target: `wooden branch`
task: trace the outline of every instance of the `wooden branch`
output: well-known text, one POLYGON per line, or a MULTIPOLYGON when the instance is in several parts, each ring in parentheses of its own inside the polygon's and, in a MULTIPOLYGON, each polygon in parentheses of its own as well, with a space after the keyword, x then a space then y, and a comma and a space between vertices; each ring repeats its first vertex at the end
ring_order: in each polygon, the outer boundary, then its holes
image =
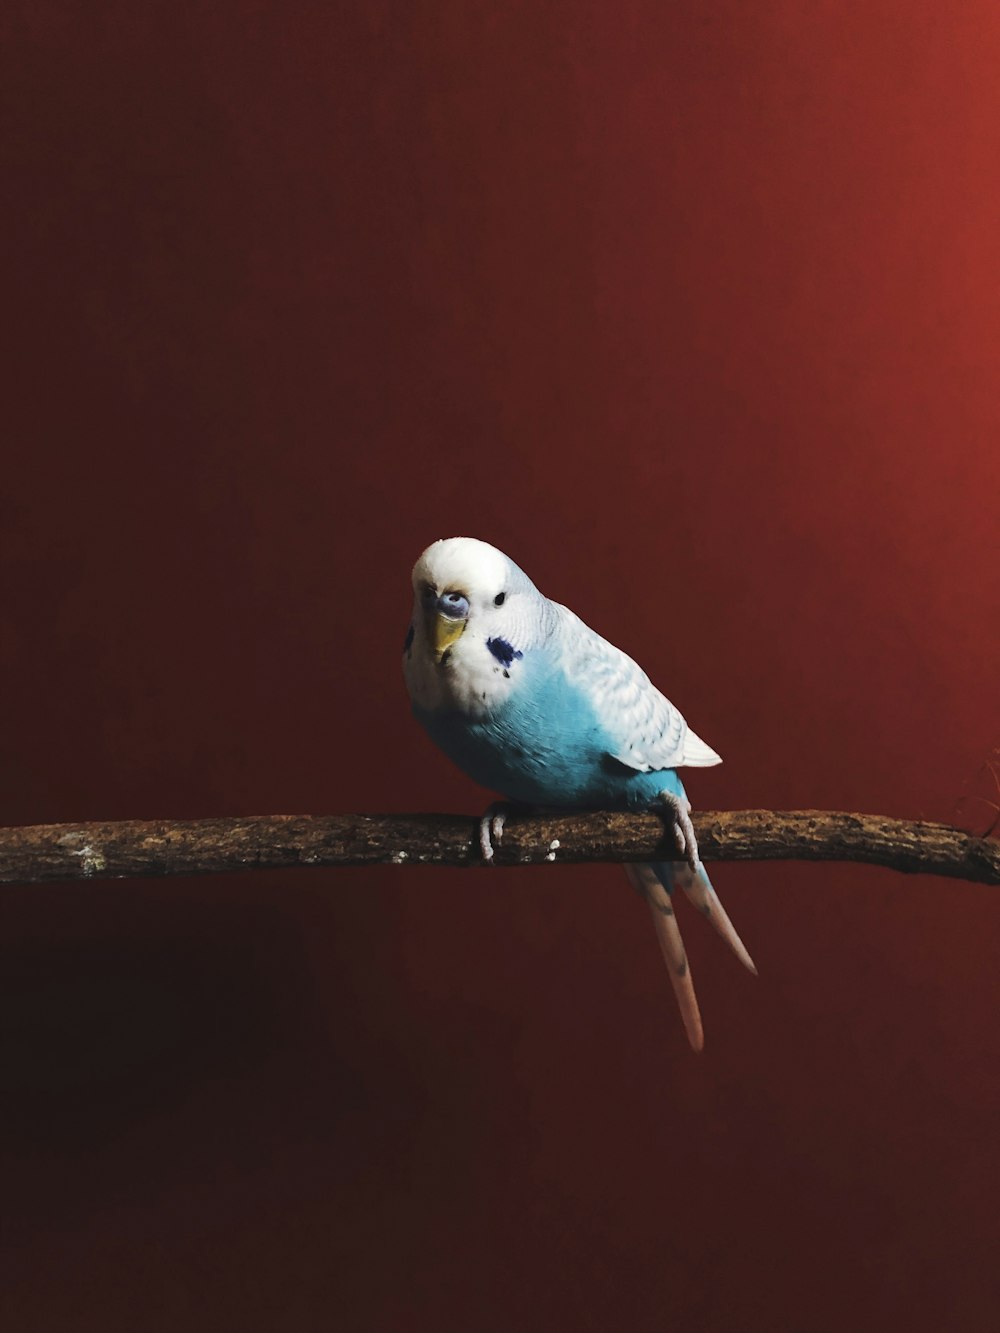
MULTIPOLYGON (((48 825, 0 829, 0 883, 38 883, 87 879, 203 874, 312 866, 406 865, 481 866, 477 819, 450 815, 400 815, 271 816, 184 821, 137 821, 48 825)), ((1000 842, 937 823, 911 822, 871 815, 812 811, 752 811, 702 812, 693 816, 702 856, 707 861, 792 859, 865 862, 909 873, 928 873, 1000 885, 1000 842)), ((497 865, 642 861, 677 858, 660 818, 653 814, 592 813, 511 815, 495 859, 497 865)))

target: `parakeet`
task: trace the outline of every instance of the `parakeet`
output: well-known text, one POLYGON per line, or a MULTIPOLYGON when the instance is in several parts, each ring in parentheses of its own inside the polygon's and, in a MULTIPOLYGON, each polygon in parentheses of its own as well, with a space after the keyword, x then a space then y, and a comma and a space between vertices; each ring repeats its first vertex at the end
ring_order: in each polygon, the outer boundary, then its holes
MULTIPOLYGON (((722 759, 689 729, 679 711, 656 689, 638 665, 563 606, 546 598, 514 562, 493 546, 471 537, 438 540, 426 549, 413 567, 414 610, 403 648, 404 674, 414 713, 436 744, 473 780, 513 802, 549 808, 590 809, 661 809, 669 815, 681 860, 625 866, 630 881, 648 903, 691 1047, 703 1047, 702 1023, 673 903, 677 884, 716 927, 749 970, 757 972, 701 864, 687 798, 676 768, 716 766, 722 759)), ((480 821, 482 855, 488 862, 503 832, 504 806, 492 805, 480 821)))

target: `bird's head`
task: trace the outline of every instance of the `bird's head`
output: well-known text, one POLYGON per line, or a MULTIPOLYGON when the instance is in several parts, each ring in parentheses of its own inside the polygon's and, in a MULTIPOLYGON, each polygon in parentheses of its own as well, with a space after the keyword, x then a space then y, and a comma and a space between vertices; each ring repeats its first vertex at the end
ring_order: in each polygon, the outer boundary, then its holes
POLYGON ((541 597, 529 579, 509 558, 493 546, 471 537, 441 539, 427 548, 415 564, 412 577, 415 603, 414 625, 421 625, 421 640, 438 665, 447 662, 450 650, 468 630, 483 640, 514 642, 519 628, 526 628, 541 597))

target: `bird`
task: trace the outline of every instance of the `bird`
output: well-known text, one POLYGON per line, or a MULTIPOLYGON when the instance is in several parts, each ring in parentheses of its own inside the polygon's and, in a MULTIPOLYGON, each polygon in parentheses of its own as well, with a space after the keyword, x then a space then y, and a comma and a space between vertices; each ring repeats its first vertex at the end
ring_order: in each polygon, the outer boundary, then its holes
POLYGON ((688 800, 677 768, 715 766, 722 758, 690 729, 681 713, 653 684, 638 664, 562 605, 545 597, 513 560, 491 544, 469 536, 436 540, 424 550, 412 569, 413 609, 403 648, 403 669, 413 714, 435 744, 475 782, 504 798, 490 805, 479 822, 479 844, 484 861, 491 862, 511 806, 577 810, 659 810, 670 823, 679 858, 624 866, 631 885, 647 901, 690 1045, 697 1052, 705 1045, 703 1025, 675 910, 675 890, 679 886, 753 974, 757 969, 722 905, 700 858, 688 800))

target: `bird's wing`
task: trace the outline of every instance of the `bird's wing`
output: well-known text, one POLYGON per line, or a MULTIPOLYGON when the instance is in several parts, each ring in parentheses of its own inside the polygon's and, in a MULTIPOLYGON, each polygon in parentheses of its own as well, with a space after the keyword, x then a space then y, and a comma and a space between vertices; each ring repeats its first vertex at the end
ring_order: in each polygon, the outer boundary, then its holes
POLYGON ((636 662, 583 623, 572 611, 559 606, 559 635, 565 672, 591 703, 609 734, 609 754, 623 765, 644 772, 683 766, 703 767, 721 763, 720 757, 690 730, 678 709, 654 686, 636 662))

